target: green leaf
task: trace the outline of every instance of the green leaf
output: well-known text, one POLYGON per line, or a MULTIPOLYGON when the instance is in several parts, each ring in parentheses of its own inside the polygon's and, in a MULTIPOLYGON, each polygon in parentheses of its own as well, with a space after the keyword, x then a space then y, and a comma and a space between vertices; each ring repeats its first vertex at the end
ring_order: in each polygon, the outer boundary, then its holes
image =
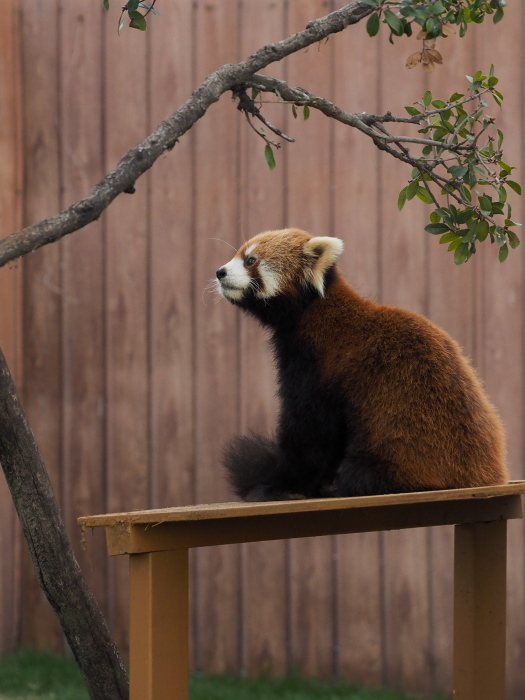
POLYGON ((447 233, 446 233, 440 238, 439 242, 440 244, 449 243, 457 240, 458 242, 462 239, 455 233, 451 232, 447 233))
POLYGON ((489 226, 488 221, 484 220, 477 221, 476 230, 476 237, 478 241, 483 242, 487 237, 489 230, 489 226))
POLYGON ((469 247, 468 243, 462 242, 456 247, 454 254, 454 262, 457 266, 463 263, 468 259, 469 255, 469 247))
POLYGON ((492 212, 492 205, 493 207, 491 200, 486 196, 482 195, 478 197, 479 204, 481 211, 487 214, 491 214, 492 212))
POLYGON ((384 11, 384 18, 386 22, 390 28, 393 34, 397 36, 401 36, 404 32, 404 27, 403 23, 400 18, 388 9, 384 11))
POLYGON ((435 211, 431 212, 429 219, 430 218, 431 223, 439 223, 441 219, 441 216, 435 211))
POLYGON ((520 184, 514 181, 508 180, 507 179, 506 184, 519 195, 521 195, 522 191, 520 184))
POLYGON ((416 196, 418 190, 419 184, 417 180, 415 180, 409 184, 405 189, 406 189, 406 199, 409 200, 414 199, 412 198, 416 196))
POLYGON ((133 28, 138 29, 141 31, 145 31, 147 27, 147 22, 144 16, 138 11, 134 10, 135 11, 129 11, 128 14, 130 18, 130 27, 133 28))
POLYGON ((441 33, 441 22, 434 18, 430 17, 425 23, 424 28, 427 33, 427 38, 438 37, 441 33))
POLYGON ((109 10, 109 0, 103 0, 103 7, 107 10, 109 10))
POLYGON ((292 113, 294 118, 296 119, 297 117, 297 110, 295 104, 292 104, 292 113))
POLYGON ((405 109, 410 116, 416 116, 421 114, 421 112, 419 110, 412 106, 404 106, 405 109))
POLYGON ((450 231, 450 227, 445 224, 441 223, 435 223, 425 226, 424 230, 433 235, 437 235, 446 233, 450 231))
POLYGON ((493 90, 491 94, 498 105, 499 106, 501 106, 503 99, 503 95, 499 92, 495 90, 493 90))
POLYGON ((310 114, 310 110, 308 106, 306 104, 303 108, 303 118, 305 121, 309 118, 310 114))
POLYGON ((500 247, 499 252, 499 262, 503 262, 507 259, 509 251, 506 243, 504 245, 500 247))
POLYGON ((433 203, 433 199, 432 198, 426 189, 426 188, 420 186, 417 191, 416 194, 418 198, 422 201, 426 203, 433 203))
POLYGON ((276 166, 276 164, 272 148, 271 148, 270 144, 266 144, 264 153, 266 161, 268 165, 270 170, 273 170, 276 166))
POLYGON ((139 4, 140 0, 129 0, 126 4, 124 9, 128 11, 128 13, 135 11, 137 11, 139 4))
POLYGON ((424 93, 423 98, 423 103, 427 108, 431 103, 432 99, 432 95, 431 91, 428 90, 424 93))
POLYGON ((380 21, 378 12, 373 12, 369 17, 366 24, 366 29, 369 36, 372 37, 376 36, 379 30, 380 26, 380 21))
POLYGON ((398 203, 397 201, 398 210, 401 211, 406 203, 408 186, 403 188, 400 192, 398 196, 398 203))
POLYGON ((508 234, 509 242, 512 248, 515 249, 520 245, 520 241, 518 237, 513 231, 509 231, 508 234))
POLYGON ((463 177, 468 171, 468 167, 462 166, 451 166, 447 169, 450 174, 454 179, 463 177))
POLYGON ((501 6, 498 8, 494 14, 493 19, 493 23, 496 24, 500 22, 503 18, 504 14, 504 12, 501 6))

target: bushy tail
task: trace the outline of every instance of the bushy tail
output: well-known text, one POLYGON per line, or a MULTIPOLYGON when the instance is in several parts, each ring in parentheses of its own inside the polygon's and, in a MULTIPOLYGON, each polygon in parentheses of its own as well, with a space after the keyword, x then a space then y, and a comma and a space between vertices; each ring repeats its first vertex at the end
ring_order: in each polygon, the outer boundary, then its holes
POLYGON ((252 432, 249 436, 236 436, 226 444, 223 453, 222 461, 227 473, 228 479, 236 495, 247 501, 256 501, 271 500, 274 485, 281 461, 279 448, 273 440, 252 432))

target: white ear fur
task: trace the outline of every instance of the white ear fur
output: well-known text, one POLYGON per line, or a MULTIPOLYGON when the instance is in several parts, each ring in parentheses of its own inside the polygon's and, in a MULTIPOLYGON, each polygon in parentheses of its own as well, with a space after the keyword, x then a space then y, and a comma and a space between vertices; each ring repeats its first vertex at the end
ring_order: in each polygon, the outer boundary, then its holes
POLYGON ((311 270, 309 281, 319 292, 321 296, 324 296, 324 275, 327 269, 333 265, 342 252, 344 246, 343 241, 337 238, 329 237, 313 237, 306 242, 304 246, 304 251, 309 255, 317 258, 311 270))

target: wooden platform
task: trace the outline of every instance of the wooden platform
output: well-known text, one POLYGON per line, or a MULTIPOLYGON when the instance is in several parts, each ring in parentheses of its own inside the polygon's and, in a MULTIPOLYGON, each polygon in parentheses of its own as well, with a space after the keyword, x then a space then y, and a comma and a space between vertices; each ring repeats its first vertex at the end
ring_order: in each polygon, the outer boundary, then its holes
POLYGON ((520 494, 525 493, 525 481, 520 481, 501 486, 367 497, 256 503, 225 503, 82 517, 78 521, 82 528, 105 526, 109 555, 130 554, 130 640, 131 700, 188 700, 188 552, 190 548, 232 543, 445 525, 455 525, 454 700, 505 700, 506 534, 506 520, 522 517, 520 494))

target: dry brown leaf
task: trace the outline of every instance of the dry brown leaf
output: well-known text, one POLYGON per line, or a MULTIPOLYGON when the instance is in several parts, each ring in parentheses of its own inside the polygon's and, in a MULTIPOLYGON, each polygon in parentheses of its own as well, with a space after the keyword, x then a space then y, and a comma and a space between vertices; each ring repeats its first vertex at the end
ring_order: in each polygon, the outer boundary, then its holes
POLYGON ((422 57, 421 62, 425 71, 430 72, 434 71, 434 60, 429 50, 424 49, 422 52, 422 57))
POLYGON ((443 63, 442 55, 436 50, 434 49, 430 49, 429 48, 428 53, 431 57, 434 63, 441 64, 443 63))
POLYGON ((445 37, 452 35, 456 33, 456 31, 453 25, 449 24, 443 24, 442 27, 442 35, 445 37))
POLYGON ((428 33, 424 30, 422 30, 417 34, 416 39, 418 40, 422 40, 426 38, 427 34, 428 33))
POLYGON ((424 40, 423 43, 423 49, 434 49, 436 42, 436 38, 430 38, 432 39, 424 40))
POLYGON ((422 58, 422 54, 421 52, 417 52, 412 54, 408 57, 408 58, 406 62, 406 67, 410 69, 413 68, 421 62, 422 58))

